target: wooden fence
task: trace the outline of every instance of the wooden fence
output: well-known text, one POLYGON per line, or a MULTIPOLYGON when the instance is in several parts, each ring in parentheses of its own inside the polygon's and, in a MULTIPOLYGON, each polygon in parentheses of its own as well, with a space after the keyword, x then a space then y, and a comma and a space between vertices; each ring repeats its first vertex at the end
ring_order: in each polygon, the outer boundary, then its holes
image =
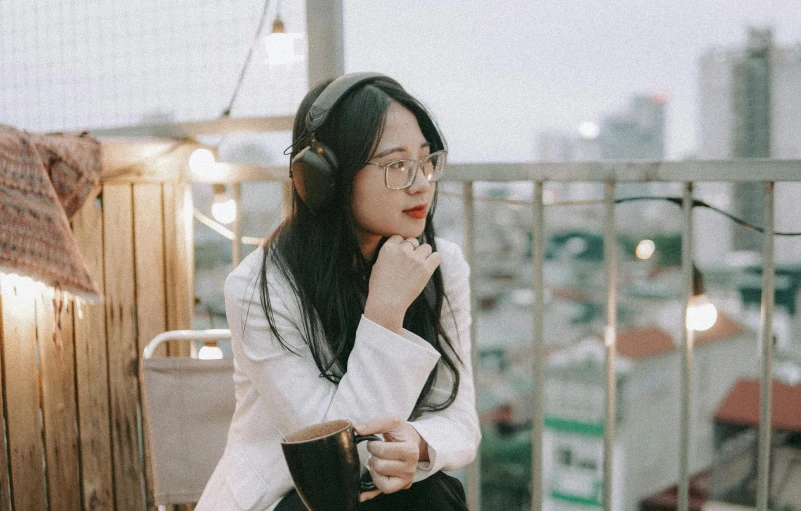
POLYGON ((84 304, 80 312, 70 303, 60 317, 61 346, 54 343, 55 314, 49 298, 31 296, 5 283, 0 296, 0 400, 4 429, 0 442, 0 509, 70 511, 82 509, 129 511, 153 507, 152 485, 141 432, 139 359, 146 343, 162 330, 190 328, 193 296, 191 237, 191 199, 181 178, 192 146, 165 142, 104 143, 104 168, 102 190, 97 200, 90 200, 72 219, 73 230, 93 278, 106 297, 102 304, 84 304))

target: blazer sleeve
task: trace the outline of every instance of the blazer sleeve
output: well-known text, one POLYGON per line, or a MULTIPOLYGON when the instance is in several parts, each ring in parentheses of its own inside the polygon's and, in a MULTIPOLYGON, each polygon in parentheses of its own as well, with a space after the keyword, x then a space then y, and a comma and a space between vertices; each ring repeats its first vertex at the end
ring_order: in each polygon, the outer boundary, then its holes
MULTIPOLYGON (((419 464, 414 480, 421 480, 440 470, 454 470, 469 464, 475 457, 481 437, 477 412, 471 355, 470 324, 471 326, 469 267, 457 245, 445 241, 446 245, 439 248, 443 255, 443 279, 448 300, 443 307, 443 326, 462 362, 456 361, 460 376, 457 396, 452 404, 444 410, 424 413, 416 420, 410 423, 427 443, 429 451, 429 462, 419 464)), ((450 394, 453 380, 440 366, 436 384, 431 395, 434 403, 443 402, 450 394)))
POLYGON ((379 415, 392 413, 406 418, 411 413, 421 390, 440 357, 439 353, 423 339, 405 330, 401 336, 362 316, 356 335, 354 347, 348 360, 348 368, 338 385, 320 376, 320 372, 302 335, 300 309, 290 284, 275 274, 267 276, 275 325, 282 338, 292 351, 282 347, 271 331, 266 315, 261 307, 256 277, 262 258, 255 258, 259 264, 252 263, 250 268, 237 269, 228 276, 225 285, 226 312, 232 333, 232 343, 236 363, 256 388, 270 410, 274 425, 283 436, 311 424, 334 419, 347 419, 356 424, 379 415))

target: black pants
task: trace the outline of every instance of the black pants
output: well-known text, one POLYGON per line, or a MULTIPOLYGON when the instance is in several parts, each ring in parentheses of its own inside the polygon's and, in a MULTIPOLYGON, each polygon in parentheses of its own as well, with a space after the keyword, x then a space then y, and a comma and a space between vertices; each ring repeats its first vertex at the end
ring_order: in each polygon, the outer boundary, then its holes
MULTIPOLYGON (((408 489, 389 494, 380 494, 374 498, 359 505, 359 511, 467 511, 465 492, 461 483, 458 479, 441 472, 438 472, 426 479, 415 483, 408 489)), ((294 489, 281 501, 274 511, 306 511, 306 507, 294 489)))

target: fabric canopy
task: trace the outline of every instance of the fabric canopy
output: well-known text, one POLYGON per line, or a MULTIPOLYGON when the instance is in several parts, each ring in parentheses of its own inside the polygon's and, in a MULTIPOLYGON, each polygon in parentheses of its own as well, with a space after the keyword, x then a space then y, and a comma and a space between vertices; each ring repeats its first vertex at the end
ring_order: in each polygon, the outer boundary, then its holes
POLYGON ((100 143, 88 134, 74 135, 45 135, 31 134, 0 123, 0 272, 13 273, 30 278, 88 300, 97 300, 101 295, 88 272, 69 224, 69 218, 76 213, 98 184, 101 171, 101 154, 100 143))

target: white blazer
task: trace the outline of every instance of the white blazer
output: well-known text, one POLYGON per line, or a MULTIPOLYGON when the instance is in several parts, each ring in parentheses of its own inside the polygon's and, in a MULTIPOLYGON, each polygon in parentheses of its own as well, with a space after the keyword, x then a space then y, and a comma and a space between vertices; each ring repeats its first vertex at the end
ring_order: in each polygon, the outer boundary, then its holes
MULTIPOLYGON (((294 487, 279 444, 282 436, 309 425, 327 420, 347 419, 356 424, 386 413, 408 418, 421 390, 440 357, 439 353, 423 339, 405 329, 400 336, 361 316, 346 373, 337 385, 322 377, 301 334, 302 321, 298 301, 289 284, 268 261, 268 281, 271 304, 277 328, 283 339, 296 353, 283 348, 274 337, 261 307, 257 282, 264 250, 260 248, 251 253, 227 278, 224 286, 227 320, 232 333, 235 372, 236 408, 229 431, 225 450, 196 507, 197 511, 238 511, 271 509, 294 487)), ((480 438, 471 363, 469 268, 457 244, 436 238, 447 299, 443 305, 443 326, 464 364, 460 369, 460 383, 456 400, 446 410, 424 413, 411 424, 428 444, 430 462, 419 463, 415 480, 421 480, 438 471, 462 468, 474 459, 480 438)), ((430 400, 441 403, 450 393, 452 380, 441 367, 430 400)), ((362 464, 366 457, 365 443, 359 445, 362 464)))

